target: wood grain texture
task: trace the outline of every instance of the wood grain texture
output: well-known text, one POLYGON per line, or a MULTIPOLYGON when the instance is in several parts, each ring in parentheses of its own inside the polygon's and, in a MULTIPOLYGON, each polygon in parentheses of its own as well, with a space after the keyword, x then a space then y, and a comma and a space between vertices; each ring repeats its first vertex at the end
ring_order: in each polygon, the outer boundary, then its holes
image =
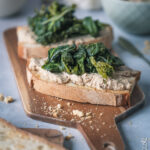
POLYGON ((109 147, 113 147, 116 150, 123 150, 125 147, 124 143, 117 128, 116 123, 125 118, 139 108, 144 104, 144 94, 137 85, 133 92, 132 100, 132 104, 131 108, 118 107, 104 106, 88 104, 83 104, 75 102, 71 102, 66 100, 61 100, 51 96, 47 96, 39 93, 28 87, 26 76, 26 61, 19 59, 17 53, 17 43, 16 28, 5 31, 4 36, 8 52, 12 65, 15 75, 18 87, 26 114, 30 117, 36 119, 56 124, 68 126, 76 128, 82 133, 91 149, 98 150, 109 149, 109 147), (88 111, 92 113, 92 118, 90 119, 80 118, 72 114, 72 111, 76 109, 82 111, 85 115, 88 111), (57 117, 53 116, 49 108, 56 108, 57 104, 61 104, 62 108, 57 117), (68 106, 68 102, 70 102, 71 106, 68 106))

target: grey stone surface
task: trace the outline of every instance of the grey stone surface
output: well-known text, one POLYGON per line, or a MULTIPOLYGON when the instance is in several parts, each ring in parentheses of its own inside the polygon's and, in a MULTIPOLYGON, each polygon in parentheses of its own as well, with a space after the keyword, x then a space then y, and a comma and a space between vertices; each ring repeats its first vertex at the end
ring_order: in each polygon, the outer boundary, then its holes
MULTIPOLYGON (((7 96, 12 96, 15 100, 15 102, 8 105, 4 103, 0 102, 0 117, 1 117, 9 121, 15 125, 19 127, 36 127, 37 125, 41 128, 52 128, 57 129, 63 132, 64 135, 68 135, 70 132, 75 138, 64 144, 69 148, 73 150, 85 149, 89 149, 87 144, 85 140, 81 134, 75 129, 68 128, 62 131, 60 128, 60 126, 33 120, 27 117, 23 109, 19 93, 17 87, 15 79, 8 56, 4 42, 3 37, 3 33, 6 29, 20 25, 26 25, 27 23, 26 18, 33 14, 33 9, 40 6, 40 0, 32 1, 28 2, 22 10, 21 12, 13 16, 6 18, 1 18, 0 21, 0 92, 7 96)), ((133 56, 124 50, 119 47, 116 43, 118 36, 123 36, 127 38, 133 42, 141 52, 144 47, 144 40, 150 40, 150 36, 141 36, 131 35, 124 32, 117 28, 105 14, 103 11, 84 11, 78 10, 76 15, 81 18, 87 15, 93 16, 93 18, 98 19, 102 21, 110 23, 114 27, 114 31, 115 39, 113 44, 113 48, 119 55, 123 60, 125 64, 134 69, 141 70, 142 74, 141 79, 139 83, 140 86, 143 90, 146 96, 146 103, 144 107, 120 123, 118 125, 122 135, 125 142, 126 148, 127 150, 131 149, 132 150, 142 150, 145 146, 144 142, 147 143, 147 148, 146 150, 150 149, 150 67, 144 61, 137 57, 133 56)), ((150 59, 150 56, 145 56, 149 59, 150 59)))

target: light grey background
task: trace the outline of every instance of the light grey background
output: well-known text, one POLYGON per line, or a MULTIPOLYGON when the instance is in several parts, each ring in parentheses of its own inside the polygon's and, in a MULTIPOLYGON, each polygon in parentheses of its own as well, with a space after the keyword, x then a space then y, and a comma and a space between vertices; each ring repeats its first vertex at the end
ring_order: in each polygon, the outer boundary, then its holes
MULTIPOLYGON (((34 8, 38 8, 40 5, 40 0, 34 0, 29 2, 24 6, 20 13, 8 18, 1 18, 0 21, 0 93, 2 93, 6 96, 11 96, 15 99, 15 103, 7 104, 0 102, 0 117, 4 118, 13 124, 19 127, 36 127, 37 125, 41 128, 53 128, 62 131, 64 135, 68 135, 70 132, 75 138, 64 144, 69 148, 75 150, 83 149, 84 150, 88 150, 89 148, 85 140, 81 134, 75 129, 68 128, 65 130, 61 130, 60 126, 33 120, 27 117, 23 109, 13 72, 11 66, 6 49, 3 38, 3 33, 6 29, 20 25, 26 25, 27 21, 26 20, 28 16, 32 15, 34 8)), ((99 19, 102 21, 109 23, 113 26, 114 30, 115 39, 113 45, 114 49, 128 66, 135 69, 142 71, 141 79, 139 83, 140 86, 143 90, 146 96, 146 103, 144 107, 120 123, 118 125, 126 145, 126 150, 143 150, 145 145, 146 150, 150 150, 150 100, 149 102, 150 96, 150 67, 141 59, 134 56, 117 46, 116 42, 118 37, 119 36, 123 36, 127 38, 133 42, 141 52, 144 47, 144 40, 150 40, 150 36, 138 36, 127 34, 122 31, 111 22, 107 17, 103 11, 84 11, 78 10, 76 15, 81 18, 88 15, 92 16, 95 19, 99 19), (147 145, 143 144, 144 140, 147 145)), ((150 59, 150 56, 145 56, 150 59)))

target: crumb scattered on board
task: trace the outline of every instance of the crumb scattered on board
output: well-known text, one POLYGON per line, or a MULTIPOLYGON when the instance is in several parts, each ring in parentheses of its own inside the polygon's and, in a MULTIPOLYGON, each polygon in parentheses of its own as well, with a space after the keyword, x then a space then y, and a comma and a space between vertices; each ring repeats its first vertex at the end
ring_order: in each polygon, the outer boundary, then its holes
POLYGON ((77 117, 81 118, 82 122, 84 120, 91 119, 92 117, 92 113, 90 112, 83 113, 82 111, 78 110, 73 110, 72 113, 74 116, 79 116, 77 117))
MULTIPOLYGON (((103 120, 104 114, 104 112, 99 112, 98 117, 99 115, 99 119, 101 119, 101 123, 97 126, 95 125, 97 121, 92 119, 94 118, 96 114, 91 111, 93 110, 81 110, 77 108, 73 109, 73 103, 71 102, 67 102, 64 106, 59 98, 57 98, 59 102, 54 105, 48 105, 47 102, 43 102, 43 106, 41 107, 45 113, 46 114, 48 114, 56 118, 60 118, 65 121, 66 120, 65 116, 68 115, 68 111, 71 113, 69 113, 71 117, 70 120, 71 122, 75 122, 82 123, 80 124, 88 127, 92 129, 90 130, 95 130, 96 132, 100 132, 102 127, 103 126, 107 125, 109 129, 111 128, 115 128, 115 125, 110 125, 106 122, 103 120), (66 110, 66 106, 68 110, 67 112, 66 110)), ((69 135, 65 138, 69 140, 73 136, 69 135)), ((67 128, 61 127, 60 128, 61 130, 65 130, 67 128)), ((105 135, 102 136, 105 137, 105 135)))
POLYGON ((91 124, 92 122, 90 119, 89 123, 91 124))
MULTIPOLYGON (((76 122, 80 123, 85 126, 89 126, 93 131, 95 129, 98 133, 100 130, 100 125, 98 128, 94 125, 93 124, 97 123, 91 119, 96 116, 95 115, 95 114, 91 112, 93 111, 86 111, 82 110, 74 109, 70 111, 70 107, 74 106, 73 105, 73 103, 69 102, 65 103, 67 104, 63 106, 60 102, 54 106, 52 105, 47 106, 47 105, 46 101, 45 104, 44 102, 42 108, 46 114, 50 114, 51 115, 55 118, 60 118, 65 121, 66 119, 63 117, 66 115, 68 115, 68 111, 65 110, 65 107, 67 107, 70 112, 70 114, 72 118, 70 118, 71 123, 72 122, 76 122)), ((104 112, 100 112, 99 114, 99 118, 103 118, 102 117, 104 114, 104 112)), ((106 122, 103 122, 102 120, 101 124, 105 126, 106 122)), ((60 129, 65 130, 65 128, 61 127, 60 128, 60 129)))
POLYGON ((99 114, 101 115, 99 116, 103 116, 103 112, 99 114))
POLYGON ((48 108, 45 104, 43 108, 46 113, 51 115, 55 118, 59 117, 60 116, 61 116, 64 111, 63 110, 63 106, 60 104, 55 105, 57 106, 48 106, 48 108))
POLYGON ((69 106, 70 108, 71 104, 70 101, 69 103, 68 101, 67 106, 69 106))
POLYGON ((95 129, 98 131, 99 131, 99 128, 95 129))
POLYGON ((57 109, 61 109, 62 107, 62 105, 61 104, 57 104, 57 109))
POLYGON ((73 110, 73 115, 75 115, 79 117, 83 117, 84 115, 85 114, 81 111, 77 110, 73 110))
POLYGON ((103 122, 102 121, 102 125, 105 125, 107 123, 103 122))

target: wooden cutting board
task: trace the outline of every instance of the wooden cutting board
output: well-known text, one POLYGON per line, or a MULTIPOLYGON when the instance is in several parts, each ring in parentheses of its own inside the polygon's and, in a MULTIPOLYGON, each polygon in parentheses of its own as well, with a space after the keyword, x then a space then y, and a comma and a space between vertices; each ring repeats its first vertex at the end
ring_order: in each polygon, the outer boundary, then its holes
POLYGON ((133 94, 131 98, 132 99, 132 103, 130 108, 121 107, 101 106, 100 105, 84 104, 59 99, 51 96, 47 96, 39 93, 30 88, 27 83, 26 74, 26 61, 18 58, 17 53, 17 42, 16 29, 12 28, 4 32, 4 37, 7 49, 12 66, 16 79, 21 98, 26 114, 30 117, 35 119, 44 121, 56 124, 72 127, 76 128, 82 133, 91 149, 96 150, 108 149, 119 150, 124 150, 125 146, 117 127, 116 123, 124 119, 129 115, 139 108, 144 104, 144 94, 138 86, 135 87, 133 94), (77 110, 81 111, 85 114, 91 112, 91 118, 85 117, 81 118, 72 114, 72 110, 77 110), (52 109, 56 108, 59 103, 62 107, 57 115, 52 112, 52 109))
POLYGON ((53 143, 63 146, 64 140, 63 134, 59 131, 58 130, 50 129, 46 129, 42 128, 44 129, 38 128, 21 128, 21 129, 29 132, 33 134, 44 138, 53 143))

